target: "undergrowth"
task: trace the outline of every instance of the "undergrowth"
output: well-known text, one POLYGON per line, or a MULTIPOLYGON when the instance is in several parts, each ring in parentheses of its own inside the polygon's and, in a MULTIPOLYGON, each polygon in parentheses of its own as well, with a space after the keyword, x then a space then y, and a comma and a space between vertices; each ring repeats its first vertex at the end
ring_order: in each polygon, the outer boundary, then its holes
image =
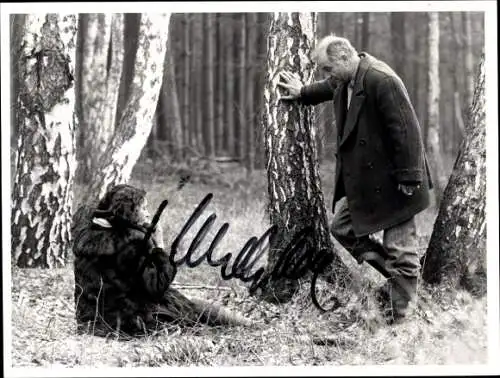
MULTIPOLYGON (((361 288, 357 294, 349 295, 345 305, 334 312, 320 313, 312 304, 307 280, 301 281, 298 294, 288 303, 279 306, 259 301, 248 294, 248 290, 240 280, 221 280, 220 269, 203 264, 195 268, 181 267, 174 284, 187 295, 208 299, 243 314, 256 322, 255 328, 216 328, 176 329, 146 336, 142 339, 125 341, 76 334, 74 315, 74 280, 71 260, 65 268, 49 270, 12 268, 12 359, 14 367, 103 367, 222 366, 292 365, 387 365, 462 364, 487 363, 486 298, 477 299, 464 292, 445 293, 420 285, 418 307, 406 322, 394 325, 386 325, 373 299, 375 289, 384 281, 371 267, 357 264, 336 244, 342 258, 358 279, 361 288)), ((265 174, 260 170, 248 176, 241 168, 229 167, 199 178, 191 177, 179 189, 180 172, 161 172, 158 167, 140 163, 136 166, 131 183, 146 189, 152 212, 164 198, 170 200, 161 220, 164 229, 165 245, 169 246, 195 208, 208 192, 215 195, 201 222, 213 211, 218 215, 212 236, 223 222, 229 222, 229 232, 219 246, 222 254, 231 251, 235 256, 250 237, 262 235, 269 225, 266 209, 267 193, 265 174)), ((430 209, 418 215, 420 253, 424 253, 436 212, 430 209)), ((321 172, 327 209, 331 208, 331 185, 333 178, 328 168, 321 172)), ((319 298, 328 298, 332 289, 324 281, 318 281, 319 298)), ((83 188, 75 186, 75 205, 79 202, 83 188)), ((194 233, 189 233, 180 248, 186 248, 194 233)))

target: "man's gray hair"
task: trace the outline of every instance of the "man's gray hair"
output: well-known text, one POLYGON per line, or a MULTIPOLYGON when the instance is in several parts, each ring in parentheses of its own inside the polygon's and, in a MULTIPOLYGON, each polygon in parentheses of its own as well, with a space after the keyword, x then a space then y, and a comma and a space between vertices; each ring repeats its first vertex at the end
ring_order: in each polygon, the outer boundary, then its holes
POLYGON ((329 61, 340 60, 349 61, 354 58, 357 54, 357 52, 348 39, 331 34, 322 38, 317 44, 312 53, 312 58, 315 62, 322 61, 329 61))

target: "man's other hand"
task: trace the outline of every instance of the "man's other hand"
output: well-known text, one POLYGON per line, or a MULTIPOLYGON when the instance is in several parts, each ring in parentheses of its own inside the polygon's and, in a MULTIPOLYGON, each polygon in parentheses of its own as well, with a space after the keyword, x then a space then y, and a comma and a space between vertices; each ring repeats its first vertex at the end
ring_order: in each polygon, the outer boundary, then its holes
POLYGON ((413 185, 403 184, 399 184, 398 186, 398 190, 399 190, 408 196, 412 196, 416 190, 421 186, 419 185, 413 185))
POLYGON ((301 89, 303 85, 298 76, 292 72, 286 71, 280 72, 280 77, 282 81, 278 82, 277 85, 287 90, 288 95, 284 95, 280 96, 280 100, 297 100, 300 96, 301 89))

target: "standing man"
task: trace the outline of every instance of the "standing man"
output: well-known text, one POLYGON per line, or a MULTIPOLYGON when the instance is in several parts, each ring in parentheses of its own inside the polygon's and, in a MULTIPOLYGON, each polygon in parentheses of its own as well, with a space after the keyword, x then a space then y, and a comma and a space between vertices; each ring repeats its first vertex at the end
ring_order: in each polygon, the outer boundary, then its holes
POLYGON ((312 59, 328 78, 305 86, 295 74, 286 71, 281 73, 282 82, 277 83, 289 93, 280 98, 284 100, 296 100, 305 105, 314 105, 333 99, 337 131, 336 173, 333 206, 334 214, 330 233, 361 263, 366 260, 388 278, 387 284, 379 292, 391 321, 405 318, 411 303, 415 303, 420 266, 417 251, 416 228, 414 216, 429 206, 429 190, 432 186, 419 124, 404 84, 398 76, 388 65, 366 53, 358 53, 347 39, 331 35, 320 40, 312 54, 312 59), (368 236, 384 229, 383 245, 368 236))

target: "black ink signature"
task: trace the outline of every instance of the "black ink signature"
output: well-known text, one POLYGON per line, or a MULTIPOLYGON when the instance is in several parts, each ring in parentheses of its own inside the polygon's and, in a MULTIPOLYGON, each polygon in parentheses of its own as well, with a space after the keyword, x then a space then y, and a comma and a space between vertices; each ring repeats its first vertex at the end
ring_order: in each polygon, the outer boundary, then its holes
MULTIPOLYGON (((333 260, 331 252, 324 250, 318 252, 309 248, 309 239, 313 232, 313 227, 306 227, 297 233, 285 247, 278 260, 270 272, 266 272, 265 268, 261 267, 251 274, 252 269, 265 252, 264 245, 272 245, 277 235, 278 227, 274 225, 268 228, 258 240, 255 236, 249 239, 237 255, 229 270, 228 265, 232 257, 231 252, 214 261, 213 254, 216 248, 228 231, 229 223, 224 223, 219 229, 206 251, 193 260, 193 256, 213 225, 217 217, 214 212, 207 218, 192 241, 185 255, 179 259, 175 259, 180 242, 206 208, 213 197, 213 193, 209 193, 196 208, 171 245, 169 258, 172 264, 176 267, 185 263, 188 267, 193 268, 201 264, 205 258, 210 266, 214 267, 221 266, 221 277, 225 280, 237 278, 246 283, 252 282, 249 289, 250 294, 254 293, 258 288, 263 288, 271 279, 286 278, 294 280, 302 277, 310 270, 313 274, 311 282, 311 296, 314 305, 323 312, 330 311, 339 307, 340 303, 337 299, 331 309, 326 310, 317 302, 316 289, 316 282, 318 277, 333 260)), ((166 202, 163 206, 162 210, 166 206, 166 202)))

